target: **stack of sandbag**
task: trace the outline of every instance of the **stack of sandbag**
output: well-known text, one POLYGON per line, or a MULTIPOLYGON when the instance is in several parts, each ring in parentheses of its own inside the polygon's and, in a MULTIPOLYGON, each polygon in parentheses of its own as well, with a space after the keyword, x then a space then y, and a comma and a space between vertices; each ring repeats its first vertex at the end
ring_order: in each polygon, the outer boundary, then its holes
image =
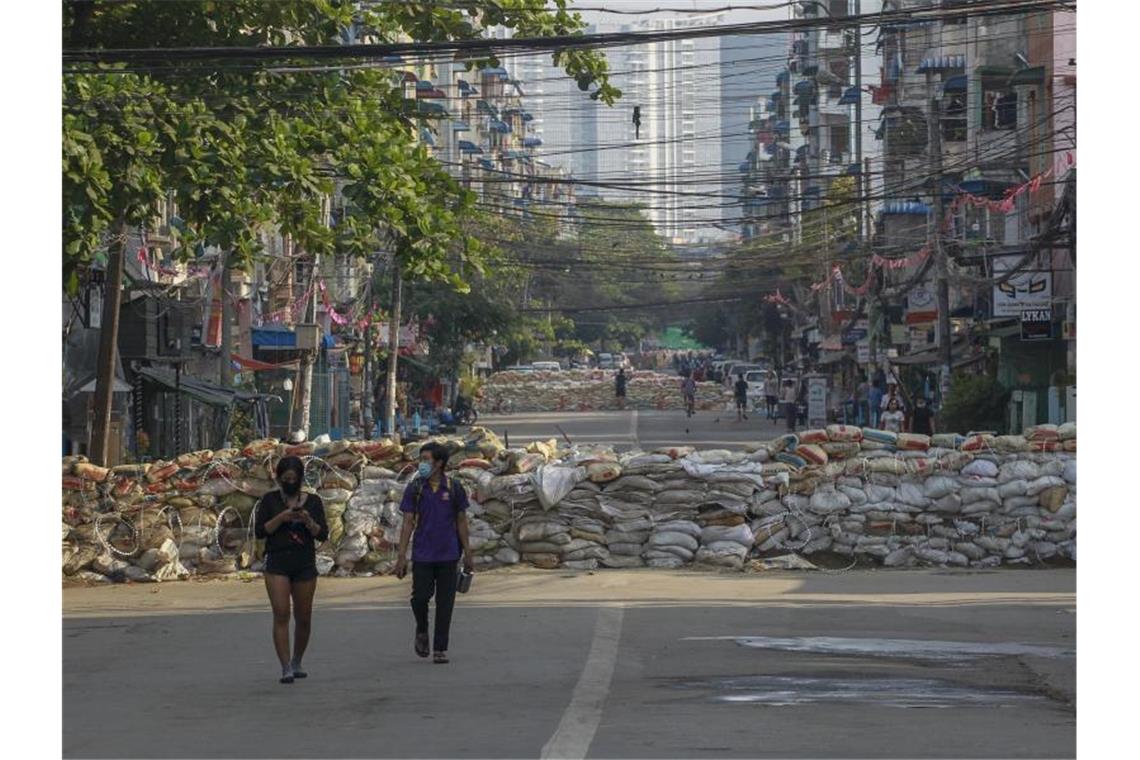
MULTIPOLYGON (((495 373, 486 385, 483 406, 487 411, 502 410, 535 412, 552 411, 585 411, 619 409, 619 403, 615 393, 614 371, 574 370, 573 371, 528 373, 507 372, 495 373)), ((685 401, 680 391, 682 379, 675 374, 649 371, 627 372, 625 408, 682 410, 685 401)), ((705 410, 720 409, 731 402, 731 393, 718 383, 702 382, 697 384, 696 407, 705 410)))

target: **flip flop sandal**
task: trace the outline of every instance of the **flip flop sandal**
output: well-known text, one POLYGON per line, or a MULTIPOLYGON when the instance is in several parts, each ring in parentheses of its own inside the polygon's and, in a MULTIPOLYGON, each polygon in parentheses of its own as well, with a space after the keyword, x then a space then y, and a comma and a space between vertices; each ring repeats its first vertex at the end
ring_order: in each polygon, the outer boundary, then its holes
POLYGON ((294 683, 294 675, 288 675, 280 677, 279 683, 284 684, 290 684, 294 683))
POLYGON ((298 679, 302 679, 307 678, 307 672, 300 670, 294 670, 293 674, 294 678, 298 679))
POLYGON ((434 652, 433 662, 436 664, 448 664, 449 660, 448 656, 446 652, 434 652))
POLYGON ((428 657, 430 653, 428 634, 417 634, 415 638, 415 652, 419 657, 424 658, 428 657))

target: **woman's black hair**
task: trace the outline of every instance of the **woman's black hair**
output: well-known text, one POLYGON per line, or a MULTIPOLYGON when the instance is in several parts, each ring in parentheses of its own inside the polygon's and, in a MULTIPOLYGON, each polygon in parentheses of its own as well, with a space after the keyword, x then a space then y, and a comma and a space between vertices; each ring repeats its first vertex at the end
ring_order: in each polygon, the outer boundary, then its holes
POLYGON ((277 463, 276 470, 277 479, 280 480, 283 475, 290 470, 296 473, 299 481, 304 481, 305 467, 303 462, 298 456, 286 456, 277 463))
POLYGON ((429 452, 435 461, 440 462, 443 467, 447 466, 450 454, 447 448, 438 442, 429 442, 421 447, 420 451, 421 455, 425 452, 429 452))

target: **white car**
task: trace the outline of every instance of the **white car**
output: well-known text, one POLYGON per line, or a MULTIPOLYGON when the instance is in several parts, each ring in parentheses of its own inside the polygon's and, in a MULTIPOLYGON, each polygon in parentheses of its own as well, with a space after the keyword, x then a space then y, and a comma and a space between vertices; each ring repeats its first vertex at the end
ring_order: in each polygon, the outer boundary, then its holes
POLYGON ((614 355, 607 353, 601 353, 597 355, 599 369, 616 369, 617 367, 614 355))
POLYGON ((534 371, 540 371, 560 372, 562 369, 561 365, 557 362, 553 361, 539 361, 532 364, 534 371))
POLYGON ((751 399, 759 399, 763 401, 765 384, 769 377, 774 377, 774 373, 768 370, 755 370, 750 370, 745 373, 745 380, 748 384, 748 397, 751 399))

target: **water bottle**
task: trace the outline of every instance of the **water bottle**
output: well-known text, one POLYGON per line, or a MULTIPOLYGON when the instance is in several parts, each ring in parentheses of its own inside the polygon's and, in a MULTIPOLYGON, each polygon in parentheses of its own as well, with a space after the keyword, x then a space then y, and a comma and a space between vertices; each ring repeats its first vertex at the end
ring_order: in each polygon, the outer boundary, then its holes
POLYGON ((412 424, 412 430, 417 433, 421 430, 421 417, 418 409, 413 413, 412 424))

